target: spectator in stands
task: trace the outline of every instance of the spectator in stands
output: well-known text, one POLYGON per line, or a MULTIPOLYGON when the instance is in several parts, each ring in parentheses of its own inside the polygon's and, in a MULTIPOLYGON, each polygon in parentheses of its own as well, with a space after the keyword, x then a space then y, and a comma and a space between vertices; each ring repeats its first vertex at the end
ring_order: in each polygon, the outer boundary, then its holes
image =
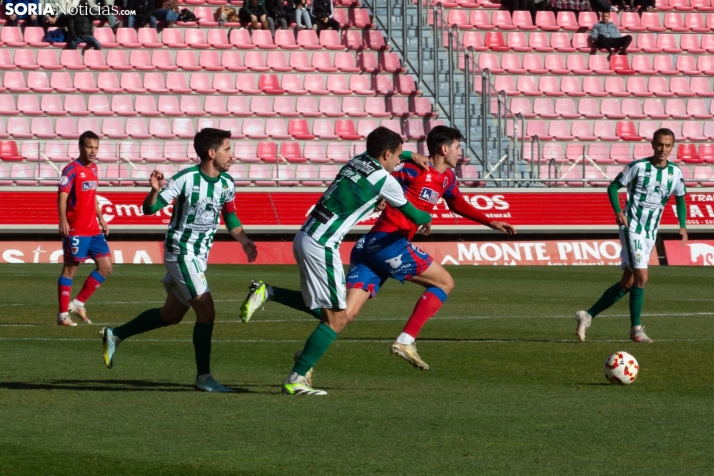
POLYGON ((303 0, 288 0, 288 6, 287 10, 290 20, 296 22, 296 30, 309 29, 313 29, 312 20, 303 0))
POLYGON ((258 0, 249 0, 246 4, 245 2, 243 9, 248 17, 252 29, 265 29, 269 28, 269 23, 267 17, 267 11, 263 2, 258 0))
POLYGON ((37 15, 29 15, 28 10, 30 5, 36 5, 37 10, 35 11, 39 12, 39 0, 14 0, 12 1, 6 1, 3 3, 13 3, 16 11, 19 5, 24 5, 23 14, 21 15, 15 13, 7 17, 6 24, 8 26, 18 26, 18 21, 23 20, 23 26, 40 26, 40 20, 37 15))
POLYGON ((127 24, 129 28, 134 28, 138 29, 143 27, 148 23, 150 27, 156 29, 157 23, 157 19, 153 15, 155 8, 155 0, 127 0, 127 10, 135 12, 135 15, 127 16, 127 24))
POLYGON ((65 3, 59 0, 40 0, 40 13, 42 14, 39 19, 39 26, 43 27, 46 34, 49 27, 64 27, 66 23, 66 18, 60 21, 60 17, 64 15, 60 9, 60 2, 64 7, 65 3), (54 15, 46 14, 45 16, 46 6, 49 5, 54 15))
MULTIPOLYGON (((117 29, 123 27, 123 22, 117 19, 112 12, 114 5, 114 0, 89 0, 90 7, 93 7, 93 12, 99 11, 100 13, 94 16, 100 20, 106 20, 111 29, 116 33, 117 29)), ((123 0, 118 0, 123 4, 123 0)))
POLYGON ((214 15, 214 20, 219 23, 219 26, 222 26, 226 23, 240 23, 239 16, 234 8, 224 5, 219 7, 216 11, 214 15))
POLYGON ((600 22, 594 25, 591 34, 591 38, 593 42, 598 48, 602 48, 608 50, 608 60, 612 57, 614 49, 619 49, 617 54, 621 55, 625 55, 628 47, 632 41, 632 35, 621 36, 617 27, 614 23, 610 23, 610 12, 602 12, 600 22))
POLYGON ((79 6, 88 8, 80 8, 75 15, 68 15, 67 23, 68 43, 67 48, 75 50, 80 43, 86 43, 85 49, 92 48, 96 50, 101 50, 100 44, 93 35, 94 28, 92 15, 89 13, 88 0, 81 0, 79 6))
POLYGON ((287 15, 284 8, 283 0, 265 0, 267 15, 272 36, 276 35, 275 34, 276 23, 279 29, 287 29, 287 15))
POLYGON ((160 0, 160 4, 158 9, 154 11, 153 16, 157 21, 161 21, 165 22, 165 28, 171 28, 179 18, 178 4, 178 0, 160 0))
POLYGON ((584 11, 592 11, 591 4, 591 0, 549 0, 550 11, 551 9, 556 15, 558 11, 571 11, 575 12, 584 11))
POLYGON ((341 25, 334 18, 334 8, 332 0, 313 0, 310 13, 312 17, 313 28, 319 31, 331 28, 339 31, 341 25))
MULTIPOLYGON (((536 10, 536 5, 534 0, 501 0, 501 10, 509 11, 512 15, 514 11, 530 11, 534 23, 535 22, 536 10)), ((543 4, 545 0, 539 0, 539 3, 543 4)))
POLYGON ((640 7, 640 12, 655 12, 656 10, 655 4, 655 0, 634 0, 634 6, 631 11, 635 11, 635 7, 640 7))

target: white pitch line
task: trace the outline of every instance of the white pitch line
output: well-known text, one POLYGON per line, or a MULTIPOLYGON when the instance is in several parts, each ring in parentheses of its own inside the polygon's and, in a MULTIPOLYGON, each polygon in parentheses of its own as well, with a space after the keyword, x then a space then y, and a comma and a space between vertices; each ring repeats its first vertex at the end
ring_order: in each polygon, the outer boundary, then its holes
MULTIPOLYGON (((423 338, 420 343, 444 343, 448 344, 469 343, 479 344, 486 343, 580 343, 576 340, 559 339, 549 340, 541 340, 537 339, 531 340, 521 339, 517 340, 501 339, 470 339, 444 340, 423 338)), ((213 339, 212 343, 232 343, 259 344, 304 343, 304 340, 233 339, 213 339)), ((0 337, 0 341, 34 341, 99 342, 99 339, 79 338, 66 338, 32 337, 25 338, 19 337, 0 337)), ((193 343, 192 339, 135 339, 130 342, 143 343, 193 343)), ((352 339, 346 338, 335 341, 346 343, 391 343, 394 339, 352 339)), ((656 342, 712 342, 714 338, 710 339, 657 339, 656 342)), ((631 343, 630 339, 612 339, 594 340, 588 339, 588 343, 631 343)))
MULTIPOLYGON (((503 319, 572 319, 573 315, 530 316, 513 315, 509 316, 444 316, 431 318, 436 321, 447 320, 470 320, 503 319)), ((295 317, 297 318, 284 319, 251 320, 248 325, 256 323, 268 324, 273 323, 298 322, 315 322, 318 320, 314 318, 295 317)), ((642 317, 674 317, 697 316, 713 316, 714 312, 699 312, 695 313, 662 313, 642 314, 642 317)), ((398 318, 389 317, 363 318, 357 318, 355 322, 405 321, 409 318, 405 317, 398 318)), ((53 327, 57 325, 53 323, 43 324, 16 324, 0 324, 0 327, 53 327)), ((220 324, 243 324, 239 319, 233 320, 217 320, 213 323, 220 324)), ((629 317, 629 314, 609 314, 598 319, 608 318, 625 317, 629 317)), ((104 323, 94 322, 94 326, 115 326, 121 324, 114 322, 108 322, 104 323)), ((184 325, 193 325, 195 321, 187 320, 189 321, 178 323, 184 325)))

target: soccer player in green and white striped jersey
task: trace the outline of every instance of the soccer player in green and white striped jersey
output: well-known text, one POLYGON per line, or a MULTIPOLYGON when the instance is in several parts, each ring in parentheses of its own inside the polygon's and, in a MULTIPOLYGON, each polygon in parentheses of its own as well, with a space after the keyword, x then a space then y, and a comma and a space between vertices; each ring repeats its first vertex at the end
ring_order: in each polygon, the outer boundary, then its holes
POLYGON ((222 213, 227 228, 232 236, 240 243, 250 263, 257 257, 257 248, 244 232, 235 212, 233 178, 227 174, 233 157, 230 144, 231 131, 207 128, 200 131, 194 138, 194 147, 201 163, 183 170, 168 180, 164 180, 163 174, 157 171, 152 172, 150 179, 152 189, 144 201, 143 208, 144 214, 153 214, 173 203, 173 212, 164 243, 164 260, 167 272, 162 282, 167 292, 167 298, 163 308, 147 310, 131 321, 119 327, 102 329, 103 355, 106 366, 112 368, 116 346, 128 337, 180 322, 191 307, 198 316, 193 331, 193 339, 197 369, 196 390, 212 392, 229 392, 233 391, 214 380, 210 371, 211 339, 215 317, 214 303, 204 274, 207 267, 208 256, 222 213))
POLYGON ((667 160, 674 147, 675 137, 671 130, 663 128, 655 131, 652 144, 655 154, 651 157, 634 161, 625 167, 608 188, 609 199, 616 215, 622 249, 621 253, 623 274, 621 281, 611 286, 589 310, 581 310, 576 313, 577 326, 576 335, 582 343, 585 339, 585 333, 593 318, 617 302, 629 292, 630 296, 630 315, 631 325, 630 338, 636 342, 650 343, 654 341, 644 333, 644 328, 640 322, 645 285, 648 279, 648 262, 656 241, 657 232, 665 205, 671 196, 675 196, 682 246, 687 243, 686 218, 687 212, 685 199, 686 191, 683 175, 678 166, 667 160), (627 200, 624 212, 620 206, 618 196, 618 188, 627 187, 627 200))
MULTIPOLYGON (((339 249, 344 236, 358 221, 371 213, 382 199, 400 211, 410 220, 418 225, 430 227, 431 215, 417 209, 407 201, 401 187, 391 173, 400 162, 402 151, 402 140, 399 135, 384 127, 378 127, 368 135, 366 145, 367 151, 353 158, 342 168, 333 182, 310 212, 310 216, 297 234, 293 242, 293 251, 299 268, 303 305, 322 321, 308 339, 292 370, 283 384, 283 394, 324 395, 325 391, 312 389, 307 375, 347 324, 345 276, 339 249)), ((265 283, 259 281, 251 291, 242 308, 245 320, 249 319, 250 311, 246 317, 245 306, 254 309, 265 301, 268 293, 265 283)), ((292 295, 296 292, 285 290, 292 295)))

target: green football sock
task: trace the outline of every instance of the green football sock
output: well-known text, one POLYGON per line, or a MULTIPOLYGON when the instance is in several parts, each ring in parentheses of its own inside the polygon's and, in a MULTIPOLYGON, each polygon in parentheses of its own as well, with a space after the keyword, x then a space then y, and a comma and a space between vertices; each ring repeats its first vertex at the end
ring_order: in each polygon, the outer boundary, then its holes
POLYGON ((587 311, 593 318, 616 303, 629 292, 625 290, 623 290, 619 282, 607 289, 596 303, 587 311))
POLYGON ((305 306, 303 297, 301 292, 289 289, 276 287, 273 287, 273 295, 272 299, 273 301, 302 312, 309 314, 317 319, 321 319, 321 309, 312 310, 305 306))
POLYGON ((302 376, 305 376, 309 369, 315 366, 315 365, 324 354, 332 343, 337 337, 337 333, 324 323, 320 323, 307 340, 303 351, 292 370, 302 376))
POLYGON ((214 325, 212 324, 202 323, 196 322, 193 331, 193 341, 195 353, 195 357, 197 368, 197 374, 198 376, 210 373, 210 365, 211 343, 212 334, 214 325))
POLYGON ((630 308, 630 312, 631 326, 633 327, 641 325, 640 320, 644 298, 644 288, 641 288, 633 286, 631 289, 629 306, 630 308))
POLYGON ((113 334, 122 340, 124 340, 132 336, 160 328, 166 326, 160 314, 160 308, 154 308, 145 311, 135 318, 127 323, 113 330, 113 334))

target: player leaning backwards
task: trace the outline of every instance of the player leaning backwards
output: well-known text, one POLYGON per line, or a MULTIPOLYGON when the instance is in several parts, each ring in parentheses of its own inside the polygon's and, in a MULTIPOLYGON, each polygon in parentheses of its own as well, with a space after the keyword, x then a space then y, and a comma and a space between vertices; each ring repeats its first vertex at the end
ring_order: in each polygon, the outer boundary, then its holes
POLYGON ((94 132, 86 131, 79 138, 79 157, 63 169, 59 184, 58 202, 59 222, 59 232, 63 238, 64 264, 58 283, 59 313, 57 317, 57 324, 63 326, 76 326, 69 313, 76 314, 85 324, 91 324, 85 309, 85 303, 107 278, 112 270, 110 252, 105 236, 109 234, 108 226, 101 213, 96 197, 96 193, 98 181, 96 161, 99 145, 99 138, 94 132), (70 302, 72 282, 80 263, 84 262, 89 256, 95 261, 97 268, 87 278, 80 292, 74 300, 70 302))
MULTIPOLYGON (((375 296, 382 285, 390 277, 403 283, 408 280, 425 288, 403 330, 391 346, 392 353, 405 359, 417 368, 426 370, 430 367, 418 356, 415 340, 424 324, 437 313, 454 287, 453 279, 446 269, 431 257, 410 242, 417 232, 417 226, 407 220, 391 206, 387 206, 370 232, 361 238, 352 250, 347 278, 347 311, 349 320, 354 319, 368 299, 375 296)), ((508 223, 491 220, 468 203, 459 190, 454 170, 461 155, 462 134, 457 128, 437 126, 426 136, 430 162, 428 170, 423 170, 409 163, 393 175, 404 190, 406 198, 419 210, 430 213, 441 199, 445 201, 449 209, 459 215, 494 229, 510 234, 516 234, 515 228, 508 223)), ((424 234, 429 234, 429 227, 424 227, 424 234)))
POLYGON ((120 342, 132 336, 170 325, 178 324, 192 307, 197 317, 193 332, 193 340, 197 370, 196 390, 212 392, 229 392, 233 391, 213 380, 210 369, 211 340, 215 317, 214 302, 204 274, 206 270, 209 251, 222 213, 226 226, 230 233, 241 245, 250 263, 258 256, 256 246, 246 235, 235 213, 233 178, 227 174, 232 160, 229 131, 205 128, 194 137, 194 148, 201 161, 199 165, 187 168, 166 181, 159 171, 153 171, 150 177, 151 190, 143 204, 143 214, 150 215, 173 203, 173 212, 164 243, 164 261, 167 272, 162 282, 167 292, 167 298, 163 308, 146 310, 133 320, 117 328, 104 327, 101 332, 103 341, 103 356, 106 366, 111 369, 116 348, 120 342))
POLYGON ((623 275, 620 281, 608 288, 597 302, 587 311, 581 310, 576 313, 577 326, 576 335, 581 342, 585 341, 586 330, 591 324, 593 318, 616 303, 629 292, 630 296, 629 304, 631 325, 630 337, 634 342, 653 343, 645 333, 640 321, 644 297, 644 288, 648 278, 648 262, 656 240, 657 231, 664 208, 671 195, 675 196, 677 214, 683 247, 687 242, 686 219, 685 186, 682 173, 678 166, 667 160, 674 146, 675 138, 671 129, 661 128, 654 133, 652 144, 654 156, 631 162, 625 167, 608 188, 610 202, 615 212, 622 249, 621 255, 623 275), (627 200, 624 213, 620 206, 617 191, 622 187, 627 187, 627 200))
MULTIPOLYGON (((302 296, 306 311, 310 311, 322 321, 310 336, 283 385, 283 394, 325 395, 326 391, 313 389, 306 375, 324 354, 348 322, 344 273, 339 248, 345 234, 360 220, 372 212, 379 200, 383 199, 417 226, 430 224, 432 216, 417 209, 407 201, 401 187, 391 174, 400 161, 403 141, 399 135, 384 127, 378 127, 367 136, 366 152, 351 159, 340 171, 334 181, 319 200, 293 241, 293 251, 299 268, 302 296)), ((242 318, 246 322, 255 310, 268 298, 267 286, 263 282, 254 283, 242 309, 242 318)), ((301 309, 299 303, 292 302, 300 299, 295 291, 281 289, 284 295, 276 301, 301 309)))

